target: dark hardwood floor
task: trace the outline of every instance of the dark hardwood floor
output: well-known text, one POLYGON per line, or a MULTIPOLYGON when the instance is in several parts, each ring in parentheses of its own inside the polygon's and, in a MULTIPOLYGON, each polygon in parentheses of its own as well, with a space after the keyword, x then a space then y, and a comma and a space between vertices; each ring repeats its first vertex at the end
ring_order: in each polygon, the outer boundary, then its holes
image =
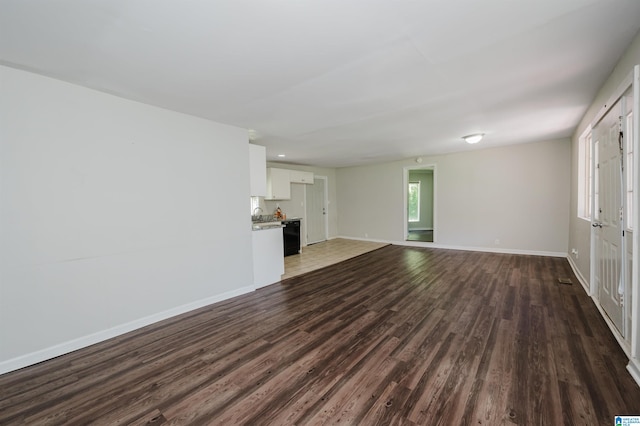
POLYGON ((640 390, 625 369, 627 360, 592 303, 573 276, 566 259, 389 246, 341 263, 290 279, 255 292, 200 309, 38 365, 0 376, 0 424, 231 424, 476 425, 611 425, 616 414, 640 414, 640 390), (557 284, 558 277, 573 277, 574 285, 557 284))

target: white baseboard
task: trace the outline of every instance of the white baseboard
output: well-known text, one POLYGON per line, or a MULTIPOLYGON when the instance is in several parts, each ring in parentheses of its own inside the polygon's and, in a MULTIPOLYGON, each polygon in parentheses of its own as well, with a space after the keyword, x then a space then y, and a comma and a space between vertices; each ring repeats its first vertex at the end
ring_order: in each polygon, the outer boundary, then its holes
POLYGON ((567 258, 574 273, 580 282, 587 295, 589 295, 614 337, 625 354, 629 359, 627 369, 636 383, 640 386, 640 360, 637 360, 631 357, 631 350, 630 343, 625 340, 599 304, 597 298, 593 295, 590 294, 590 286, 588 282, 580 272, 572 257, 568 256, 567 258))
POLYGON ((640 361, 634 359, 630 359, 630 361, 628 365, 627 364, 627 369, 636 383, 640 386, 640 361))
POLYGON ((566 257, 574 273, 578 279, 585 292, 591 299, 610 330, 612 334, 627 357, 631 360, 631 350, 630 345, 619 332, 613 323, 598 302, 595 294, 591 294, 589 283, 580 272, 573 259, 569 256, 566 257))
POLYGON ((601 316, 604 320, 611 332, 621 348, 625 353, 625 354, 631 361, 631 352, 630 343, 626 341, 619 332, 616 327, 605 312, 594 295, 592 295, 591 298, 595 306, 598 310, 601 316))
POLYGON ((244 294, 249 293, 255 289, 248 286, 203 299, 173 308, 145 317, 101 331, 84 336, 24 355, 4 361, 0 362, 0 374, 2 374, 22 368, 72 352, 146 326, 211 304, 244 294))
POLYGON ((572 270, 585 291, 587 295, 591 295, 590 285, 579 270, 575 262, 571 256, 567 256, 567 259, 569 263, 572 270))
POLYGON ((362 238, 347 236, 338 236, 337 238, 384 243, 406 246, 432 248, 454 250, 468 251, 485 252, 505 254, 516 254, 542 256, 557 257, 568 257, 568 252, 562 252, 538 251, 532 250, 510 249, 504 248, 484 247, 462 246, 443 245, 443 244, 425 242, 411 241, 400 241, 386 240, 367 238, 362 238))

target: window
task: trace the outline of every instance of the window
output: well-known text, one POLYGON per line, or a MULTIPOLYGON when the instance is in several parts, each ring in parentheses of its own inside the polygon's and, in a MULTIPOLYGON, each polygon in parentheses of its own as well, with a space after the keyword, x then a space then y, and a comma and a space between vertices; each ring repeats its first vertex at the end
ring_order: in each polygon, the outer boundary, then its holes
POLYGON ((626 219, 627 229, 633 230, 633 181, 634 177, 633 160, 633 111, 626 116, 626 130, 624 134, 624 138, 626 142, 625 167, 626 189, 626 219))
POLYGON ((408 189, 408 222, 420 222, 420 181, 416 182, 409 182, 408 189))
POLYGON ((586 220, 592 220, 591 208, 592 178, 591 172, 592 152, 592 138, 591 127, 589 127, 579 139, 578 162, 578 209, 577 216, 586 220))

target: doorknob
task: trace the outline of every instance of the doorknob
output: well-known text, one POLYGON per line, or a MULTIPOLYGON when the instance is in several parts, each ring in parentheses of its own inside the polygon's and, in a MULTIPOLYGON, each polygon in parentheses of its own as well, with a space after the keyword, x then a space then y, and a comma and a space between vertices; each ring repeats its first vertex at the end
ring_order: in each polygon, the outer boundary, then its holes
POLYGON ((603 224, 599 222, 593 222, 592 225, 592 227, 597 228, 595 227, 602 228, 603 226, 603 224))

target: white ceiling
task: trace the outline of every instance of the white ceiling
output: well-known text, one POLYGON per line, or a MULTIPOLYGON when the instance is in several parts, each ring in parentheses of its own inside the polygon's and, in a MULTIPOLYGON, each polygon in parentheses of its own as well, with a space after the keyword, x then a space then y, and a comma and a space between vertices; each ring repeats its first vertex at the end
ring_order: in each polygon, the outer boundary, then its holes
POLYGON ((177 0, 2 0, 0 7, 0 63, 29 70, 124 97, 257 131, 255 143, 267 146, 269 160, 284 152, 287 162, 336 167, 570 136, 595 94, 640 28, 640 0, 177 0), (474 132, 486 132, 485 140, 472 148, 459 138, 474 132))

